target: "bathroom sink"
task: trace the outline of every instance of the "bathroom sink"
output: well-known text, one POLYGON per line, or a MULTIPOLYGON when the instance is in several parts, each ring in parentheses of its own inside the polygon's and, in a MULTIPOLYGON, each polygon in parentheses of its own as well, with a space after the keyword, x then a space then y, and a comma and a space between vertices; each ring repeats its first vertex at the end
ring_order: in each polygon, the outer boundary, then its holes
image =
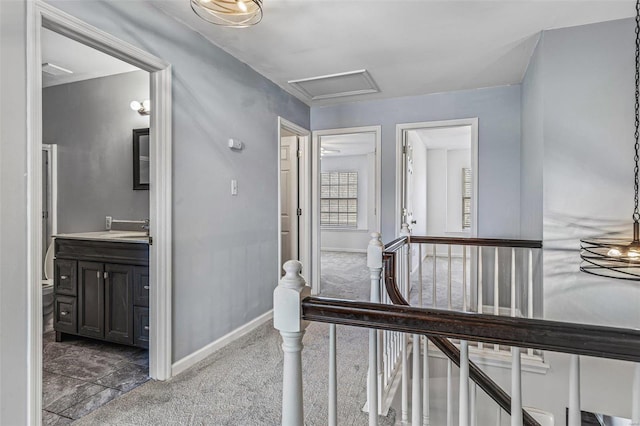
POLYGON ((143 238, 147 237, 146 232, 142 231, 109 231, 100 235, 101 238, 143 238))

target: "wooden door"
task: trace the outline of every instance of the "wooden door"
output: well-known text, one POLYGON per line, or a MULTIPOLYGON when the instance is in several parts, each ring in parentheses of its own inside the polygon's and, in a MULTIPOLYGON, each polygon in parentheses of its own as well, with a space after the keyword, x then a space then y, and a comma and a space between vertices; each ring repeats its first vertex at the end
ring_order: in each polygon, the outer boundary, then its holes
POLYGON ((105 338, 110 341, 127 344, 133 344, 133 266, 114 264, 104 264, 105 288, 105 338))
POLYGON ((299 196, 298 191, 298 136, 288 136, 281 139, 280 155, 281 163, 280 175, 281 189, 281 259, 282 263, 292 259, 299 259, 299 246, 298 242, 299 232, 298 200, 299 196))
POLYGON ((101 263, 80 261, 78 264, 78 273, 79 277, 78 284, 78 334, 90 337, 104 338, 104 265, 101 263))

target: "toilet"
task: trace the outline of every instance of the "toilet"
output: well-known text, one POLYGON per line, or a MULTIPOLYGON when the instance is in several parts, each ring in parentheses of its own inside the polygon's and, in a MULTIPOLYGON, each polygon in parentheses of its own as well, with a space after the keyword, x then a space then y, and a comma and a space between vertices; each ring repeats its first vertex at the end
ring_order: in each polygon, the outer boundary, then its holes
POLYGON ((43 316, 46 322, 47 317, 52 313, 54 299, 53 295, 54 261, 54 242, 53 238, 52 241, 49 245, 46 252, 43 270, 44 274, 44 278, 42 282, 42 298, 43 316))

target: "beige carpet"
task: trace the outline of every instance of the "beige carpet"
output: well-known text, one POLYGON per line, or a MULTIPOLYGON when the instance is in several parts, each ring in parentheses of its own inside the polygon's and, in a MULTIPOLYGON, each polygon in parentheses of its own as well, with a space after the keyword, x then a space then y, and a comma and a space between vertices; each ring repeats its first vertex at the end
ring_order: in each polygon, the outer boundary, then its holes
MULTIPOLYGON (((281 421, 282 375, 283 354, 280 335, 269 322, 217 352, 187 371, 165 382, 149 382, 88 415, 74 424, 83 425, 232 425, 237 426, 278 425, 281 421)), ((366 379, 368 363, 368 330, 339 326, 337 330, 338 382, 338 420, 340 425, 368 425, 368 415, 360 411, 366 400, 366 379)), ((328 408, 328 324, 311 323, 303 340, 303 382, 306 425, 326 425, 328 408)), ((369 279, 365 256, 361 254, 331 254, 325 257, 323 252, 322 276, 325 281, 323 295, 364 300, 368 298, 369 279)), ((395 413, 392 409, 387 418, 380 418, 380 425, 394 425, 395 413)))

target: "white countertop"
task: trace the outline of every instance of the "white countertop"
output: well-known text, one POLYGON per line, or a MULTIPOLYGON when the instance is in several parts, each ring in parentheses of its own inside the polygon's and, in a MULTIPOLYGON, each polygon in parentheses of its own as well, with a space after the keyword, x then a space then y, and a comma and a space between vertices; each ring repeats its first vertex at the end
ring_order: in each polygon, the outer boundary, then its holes
POLYGON ((77 233, 59 234, 52 236, 56 238, 77 239, 82 240, 105 241, 136 243, 147 244, 149 243, 149 238, 145 231, 120 231, 112 230, 110 231, 100 231, 77 233))

